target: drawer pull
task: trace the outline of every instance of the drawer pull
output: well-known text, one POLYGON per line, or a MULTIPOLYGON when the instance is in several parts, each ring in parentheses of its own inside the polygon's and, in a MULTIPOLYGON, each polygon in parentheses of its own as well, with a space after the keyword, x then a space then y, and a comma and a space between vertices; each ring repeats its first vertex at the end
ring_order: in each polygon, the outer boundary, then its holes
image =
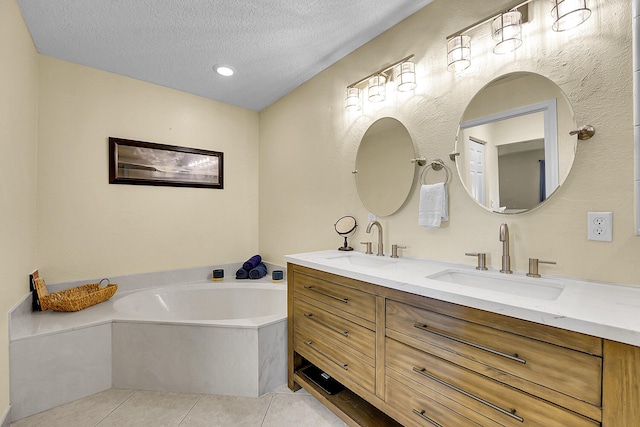
POLYGON ((443 427, 443 426, 425 415, 425 410, 418 411, 417 409, 413 409, 413 413, 431 424, 437 427, 443 427))
POLYGON ((313 345, 312 341, 305 341, 305 344, 323 356, 339 366, 345 370, 348 370, 348 364, 345 364, 341 363, 325 353, 313 345))
POLYGON ((342 302, 347 303, 348 303, 348 298, 341 298, 317 289, 312 286, 304 286, 304 288, 322 295, 342 302))
POLYGON ((491 408, 520 422, 524 422, 524 418, 515 415, 516 411, 515 409, 509 411, 502 408, 476 396, 453 385, 427 372, 425 368, 413 367, 413 371, 434 381, 449 388, 466 396, 491 408))
POLYGON ((475 343, 465 340, 449 335, 443 333, 429 328, 426 324, 415 323, 414 327, 421 330, 464 344, 490 353, 496 355, 524 364, 526 364, 526 360, 521 358, 516 354, 514 355, 510 355, 475 343))
POLYGON ((344 331, 337 328, 321 320, 315 316, 311 313, 304 313, 304 316, 331 330, 340 334, 346 337, 348 337, 348 331, 344 331))

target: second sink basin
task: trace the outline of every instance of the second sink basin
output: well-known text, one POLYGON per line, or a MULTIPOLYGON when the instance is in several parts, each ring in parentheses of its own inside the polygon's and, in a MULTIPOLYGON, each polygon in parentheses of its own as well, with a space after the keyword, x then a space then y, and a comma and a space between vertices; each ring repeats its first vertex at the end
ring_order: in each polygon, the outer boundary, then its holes
POLYGON ((493 273, 469 271, 452 269, 429 276, 427 278, 471 287, 479 289, 483 289, 530 298, 545 300, 555 300, 560 296, 564 289, 564 285, 548 279, 543 279, 514 276, 503 274, 498 275, 493 273))

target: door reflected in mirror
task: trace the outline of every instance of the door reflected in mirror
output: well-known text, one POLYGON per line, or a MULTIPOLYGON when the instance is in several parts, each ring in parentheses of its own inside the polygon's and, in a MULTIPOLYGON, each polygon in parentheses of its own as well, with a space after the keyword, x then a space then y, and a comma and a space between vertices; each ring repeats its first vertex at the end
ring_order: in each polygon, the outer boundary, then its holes
POLYGON ((510 214, 525 212, 534 208, 545 202, 558 188, 569 174, 575 155, 576 137, 568 134, 575 126, 572 108, 561 89, 545 77, 530 73, 512 73, 494 80, 478 92, 466 109, 459 127, 455 151, 459 154, 456 159, 457 169, 464 186, 471 197, 483 207, 494 212, 510 214))

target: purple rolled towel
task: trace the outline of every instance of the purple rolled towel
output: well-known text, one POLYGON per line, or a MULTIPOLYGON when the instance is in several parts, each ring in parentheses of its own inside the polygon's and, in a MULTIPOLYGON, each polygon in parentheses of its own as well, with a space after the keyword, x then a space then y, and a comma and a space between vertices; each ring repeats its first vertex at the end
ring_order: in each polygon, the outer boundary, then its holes
POLYGON ((250 271, 259 265, 262 261, 262 260, 260 255, 254 255, 248 260, 243 264, 242 268, 248 272, 250 271))

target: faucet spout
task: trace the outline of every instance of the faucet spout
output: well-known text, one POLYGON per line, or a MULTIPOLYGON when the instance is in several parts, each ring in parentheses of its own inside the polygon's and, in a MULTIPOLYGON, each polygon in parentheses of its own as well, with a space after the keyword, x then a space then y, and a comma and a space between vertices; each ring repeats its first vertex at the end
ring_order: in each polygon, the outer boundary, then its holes
POLYGON ((382 228, 381 224, 377 221, 373 221, 368 224, 368 225, 366 229, 366 233, 370 233, 373 226, 377 226, 378 232, 378 237, 377 256, 384 256, 383 247, 383 239, 382 228))
POLYGON ((510 238, 509 237, 509 229, 507 223, 500 224, 500 234, 499 239, 503 244, 502 267, 500 271, 502 273, 508 274, 512 274, 512 270, 510 268, 509 242, 510 238))

